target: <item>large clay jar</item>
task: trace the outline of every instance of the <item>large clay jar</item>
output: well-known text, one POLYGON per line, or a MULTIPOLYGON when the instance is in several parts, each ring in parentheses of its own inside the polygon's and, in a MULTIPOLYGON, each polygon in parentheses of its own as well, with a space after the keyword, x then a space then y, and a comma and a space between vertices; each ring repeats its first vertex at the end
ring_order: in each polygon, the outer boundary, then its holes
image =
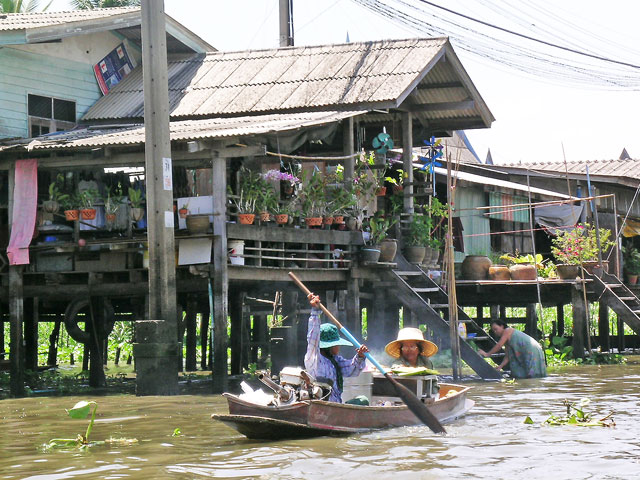
POLYGON ((512 280, 536 280, 537 276, 537 269, 535 265, 531 264, 514 264, 509 267, 510 274, 512 280))
POLYGON ((424 258, 425 252, 425 246, 406 246, 404 251, 406 260, 410 263, 418 264, 422 262, 424 258))
POLYGON ((461 267, 462 278, 466 280, 484 280, 488 278, 489 267, 493 264, 492 263, 489 257, 481 255, 469 255, 463 260, 461 267))
POLYGON ((511 276, 508 265, 491 265, 488 270, 488 276, 490 280, 503 281, 507 281, 511 279, 511 276))
POLYGON ((557 264, 556 268, 558 276, 561 279, 570 280, 574 280, 575 278, 580 276, 580 266, 572 264, 557 264))
POLYGON ((594 274, 597 276, 601 276, 603 272, 608 272, 608 261, 604 259, 601 265, 596 259, 592 261, 585 261, 583 264, 584 269, 590 274, 594 274))
POLYGON ((397 243, 395 239, 385 239, 379 244, 380 249, 380 253, 379 262, 392 262, 395 257, 397 250, 397 243))

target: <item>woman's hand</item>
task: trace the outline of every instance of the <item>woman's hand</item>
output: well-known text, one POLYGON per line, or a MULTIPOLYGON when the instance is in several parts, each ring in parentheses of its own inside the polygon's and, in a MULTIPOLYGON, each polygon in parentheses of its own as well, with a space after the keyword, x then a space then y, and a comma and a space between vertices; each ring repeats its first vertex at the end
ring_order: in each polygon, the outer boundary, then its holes
POLYGON ((497 371, 498 371, 502 370, 503 366, 502 365, 498 365, 494 367, 497 371))
POLYGON ((365 353, 368 353, 369 351, 368 347, 365 345, 361 345, 359 349, 358 348, 357 353, 360 358, 364 358, 365 357, 365 353))
POLYGON ((488 357, 487 351, 486 353, 485 351, 481 349, 477 349, 479 350, 477 351, 480 355, 484 357, 488 357))
POLYGON ((309 301, 312 307, 315 308, 319 308, 320 302, 321 304, 320 298, 319 296, 312 293, 311 292, 308 296, 309 301))

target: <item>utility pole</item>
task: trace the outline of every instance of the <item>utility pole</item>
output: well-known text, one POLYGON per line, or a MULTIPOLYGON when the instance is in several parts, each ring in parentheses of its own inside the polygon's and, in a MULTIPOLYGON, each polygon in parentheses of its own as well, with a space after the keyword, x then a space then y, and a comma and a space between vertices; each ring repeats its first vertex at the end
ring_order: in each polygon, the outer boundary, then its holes
POLYGON ((280 47, 294 46, 293 17, 293 0, 279 0, 279 30, 280 34, 279 37, 280 41, 279 43, 280 47))
POLYGON ((141 0, 141 21, 144 98, 145 148, 145 168, 149 262, 148 280, 149 284, 149 319, 136 322, 136 335, 137 395, 169 395, 178 393, 178 358, 175 254, 172 171, 169 120, 167 57, 164 0, 141 0))

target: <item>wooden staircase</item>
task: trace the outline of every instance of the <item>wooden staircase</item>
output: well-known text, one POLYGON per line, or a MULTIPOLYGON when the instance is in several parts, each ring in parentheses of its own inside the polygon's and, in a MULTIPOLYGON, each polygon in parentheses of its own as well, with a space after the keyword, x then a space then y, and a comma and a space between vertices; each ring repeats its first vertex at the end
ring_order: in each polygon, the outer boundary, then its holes
POLYGON ((603 302, 615 312, 621 320, 631 328, 636 334, 640 335, 640 299, 614 275, 605 272, 600 276, 589 274, 585 270, 585 278, 591 278, 590 287, 599 298, 599 301, 603 302))
MULTIPOLYGON (((398 299, 412 311, 419 315, 422 320, 440 337, 446 338, 450 337, 449 322, 449 310, 448 297, 445 291, 430 278, 420 268, 405 261, 398 259, 401 255, 397 255, 396 260, 400 269, 385 272, 387 279, 395 284, 396 288, 394 292, 398 299)), ((467 340, 460 338, 460 351, 462 359, 483 379, 503 379, 502 374, 494 369, 490 364, 471 347, 467 340)), ((458 306, 458 317, 460 322, 465 322, 467 329, 467 334, 476 334, 474 341, 486 351, 493 347, 496 342, 458 306)), ((497 353, 491 357, 503 357, 504 353, 497 353)))

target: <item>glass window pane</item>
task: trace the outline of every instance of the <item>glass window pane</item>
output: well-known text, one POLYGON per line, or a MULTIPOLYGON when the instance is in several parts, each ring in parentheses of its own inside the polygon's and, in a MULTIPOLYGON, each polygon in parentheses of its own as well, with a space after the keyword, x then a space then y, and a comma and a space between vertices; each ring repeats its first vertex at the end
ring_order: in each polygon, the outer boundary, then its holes
POLYGON ((68 101, 64 100, 54 99, 54 118, 57 120, 61 120, 75 123, 76 119, 75 102, 68 101))
POLYGON ((52 118, 52 98, 28 94, 28 112, 30 116, 34 116, 48 119, 52 118))

